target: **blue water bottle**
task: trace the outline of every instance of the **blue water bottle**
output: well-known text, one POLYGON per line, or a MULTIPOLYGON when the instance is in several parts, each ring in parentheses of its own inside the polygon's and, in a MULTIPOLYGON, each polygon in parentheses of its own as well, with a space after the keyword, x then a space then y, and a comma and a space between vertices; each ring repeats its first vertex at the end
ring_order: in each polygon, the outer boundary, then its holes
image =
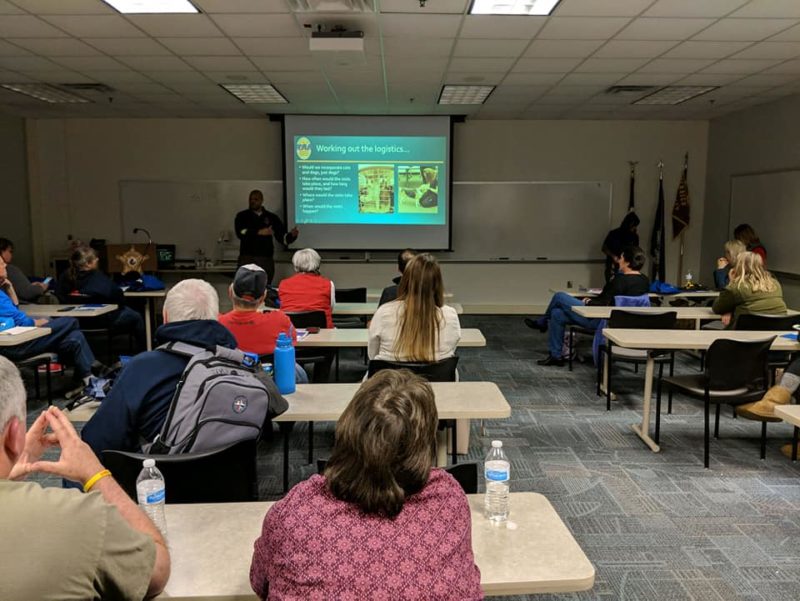
POLYGON ((286 332, 281 332, 277 339, 274 354, 274 365, 275 381, 281 394, 289 394, 294 393, 296 389, 295 374, 295 350, 292 344, 292 339, 288 336, 286 332))

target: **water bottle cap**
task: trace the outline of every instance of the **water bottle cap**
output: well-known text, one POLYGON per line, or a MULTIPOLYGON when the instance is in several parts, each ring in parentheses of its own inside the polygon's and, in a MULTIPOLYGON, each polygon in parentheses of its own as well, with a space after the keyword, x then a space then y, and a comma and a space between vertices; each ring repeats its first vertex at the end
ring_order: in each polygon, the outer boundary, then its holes
POLYGON ((291 340, 286 332, 280 332, 280 333, 277 339, 277 343, 282 345, 291 344, 291 340))
POLYGON ((150 458, 143 460, 143 467, 146 468, 151 468, 155 467, 155 460, 151 458, 150 458))
POLYGON ((492 443, 491 442, 493 448, 501 448, 503 445, 502 441, 498 440, 493 440, 492 443))

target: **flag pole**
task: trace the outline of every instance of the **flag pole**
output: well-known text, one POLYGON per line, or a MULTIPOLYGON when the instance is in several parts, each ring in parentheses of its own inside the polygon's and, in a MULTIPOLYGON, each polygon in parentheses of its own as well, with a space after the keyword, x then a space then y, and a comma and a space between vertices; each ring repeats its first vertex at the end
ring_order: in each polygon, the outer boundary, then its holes
MULTIPOLYGON (((681 231, 680 235, 679 250, 678 273, 676 282, 683 282, 683 268, 684 256, 685 236, 686 226, 681 231)), ((688 177, 687 171, 688 169, 688 153, 686 151, 684 161, 684 176, 688 177)))
POLYGON ((635 210, 635 202, 634 198, 635 186, 635 172, 638 161, 628 161, 630 168, 630 176, 629 201, 628 212, 631 212, 635 210))

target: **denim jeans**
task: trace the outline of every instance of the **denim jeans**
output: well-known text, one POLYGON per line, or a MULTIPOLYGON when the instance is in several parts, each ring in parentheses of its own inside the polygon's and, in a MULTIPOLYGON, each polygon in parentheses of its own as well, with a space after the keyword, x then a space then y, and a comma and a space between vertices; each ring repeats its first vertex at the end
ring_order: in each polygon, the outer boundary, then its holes
POLYGON ((582 306, 583 302, 564 292, 557 292, 552 298, 544 315, 548 320, 548 345, 550 355, 556 358, 561 358, 564 333, 567 325, 574 324, 587 329, 597 329, 601 320, 597 319, 589 319, 578 315, 570 309, 575 306, 582 306))
POLYGON ((83 334, 79 329, 77 319, 68 317, 52 318, 45 326, 53 330, 50 335, 19 345, 8 347, 0 347, 0 353, 12 361, 19 361, 38 354, 49 352, 57 353, 60 361, 74 366, 75 370, 74 377, 80 379, 90 374, 95 358, 83 334))

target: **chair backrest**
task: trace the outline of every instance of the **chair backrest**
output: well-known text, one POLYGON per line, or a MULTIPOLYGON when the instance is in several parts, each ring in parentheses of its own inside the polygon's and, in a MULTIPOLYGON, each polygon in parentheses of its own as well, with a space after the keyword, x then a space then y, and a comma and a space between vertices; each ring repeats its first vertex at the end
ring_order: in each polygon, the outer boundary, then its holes
POLYGON ((286 312, 295 328, 301 328, 314 327, 327 328, 327 319, 324 311, 306 311, 302 312, 286 312))
POLYGON ((705 375, 708 380, 710 389, 721 390, 740 388, 745 387, 750 389, 765 388, 769 378, 768 356, 770 347, 774 340, 774 336, 769 338, 755 341, 741 341, 725 339, 715 340, 708 349, 705 361, 705 375))
POLYGON ((609 328, 648 329, 675 329, 677 321, 677 311, 666 311, 658 313, 638 313, 634 310, 613 309, 610 314, 607 324, 609 328))
POLYGON ((791 330, 794 325, 800 323, 800 314, 796 315, 769 315, 753 313, 751 314, 742 314, 738 316, 734 324, 734 329, 739 330, 746 330, 777 331, 791 330))
POLYGON ((359 288, 336 288, 335 293, 335 301, 345 303, 367 303, 367 287, 361 287, 359 288))
POLYGON ((153 458, 166 481, 166 503, 205 503, 253 501, 257 499, 256 453, 257 440, 248 440, 207 452, 172 455, 156 455, 108 450, 102 452, 102 462, 112 473, 119 484, 132 499, 136 500, 136 480, 141 470, 143 459, 153 458))
MULTIPOLYGON (((455 478, 463 490, 465 494, 477 494, 478 490, 478 463, 462 463, 445 467, 444 469, 455 478)), ((317 460, 317 474, 323 474, 327 464, 327 460, 317 460)))
POLYGON ((402 362, 379 360, 371 360, 369 364, 368 373, 368 378, 380 371, 386 369, 407 369, 431 382, 451 382, 456 380, 456 370, 459 358, 455 355, 437 362, 428 363, 420 362, 402 362))

